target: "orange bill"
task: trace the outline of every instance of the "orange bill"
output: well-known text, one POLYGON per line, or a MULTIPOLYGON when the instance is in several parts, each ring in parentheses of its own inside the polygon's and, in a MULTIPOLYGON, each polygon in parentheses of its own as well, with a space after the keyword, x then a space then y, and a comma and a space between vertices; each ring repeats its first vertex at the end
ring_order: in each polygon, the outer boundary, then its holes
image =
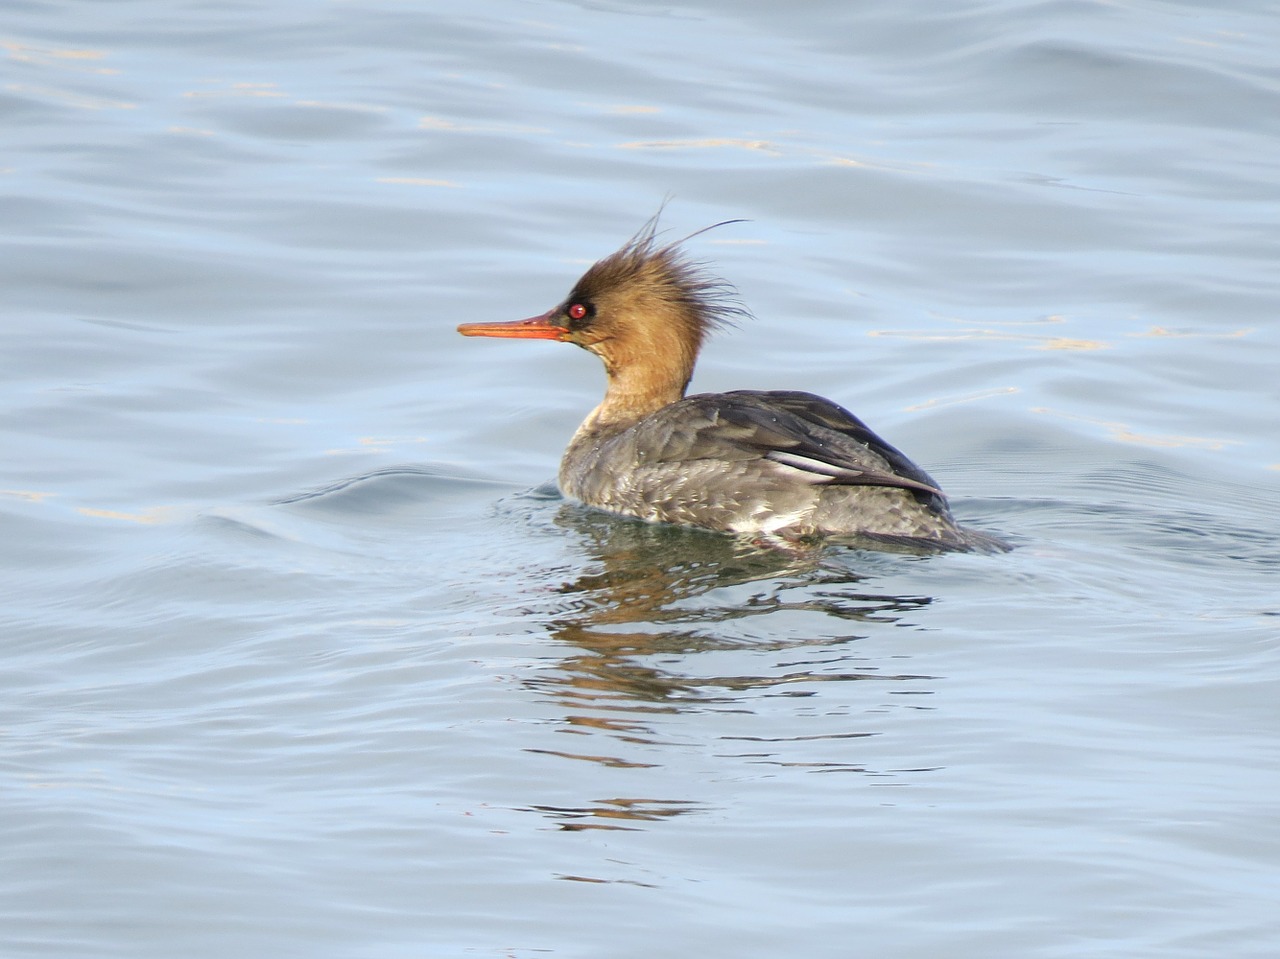
POLYGON ((560 340, 569 332, 565 328, 552 322, 551 317, 557 313, 559 309, 554 309, 542 315, 512 322, 476 323, 465 323, 458 326, 458 332, 465 336, 543 339, 560 340))

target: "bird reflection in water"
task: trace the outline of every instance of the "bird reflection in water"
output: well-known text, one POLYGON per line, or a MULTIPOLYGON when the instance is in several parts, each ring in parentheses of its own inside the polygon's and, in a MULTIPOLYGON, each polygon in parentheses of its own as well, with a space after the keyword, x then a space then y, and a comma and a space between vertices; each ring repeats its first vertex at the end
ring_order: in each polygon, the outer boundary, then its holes
MULTIPOLYGON (((855 647, 875 624, 894 624, 932 602, 928 596, 896 596, 874 591, 874 576, 852 570, 853 557, 882 565, 905 560, 829 549, 781 549, 757 546, 744 539, 692 529, 622 519, 573 504, 564 504, 554 523, 573 532, 590 561, 557 589, 558 596, 536 612, 542 626, 570 649, 551 670, 536 672, 522 682, 563 709, 559 732, 582 735, 604 734, 613 741, 607 749, 534 749, 530 751, 617 768, 661 766, 664 747, 689 743, 690 726, 673 736, 668 718, 680 713, 713 711, 752 714, 754 700, 767 696, 814 697, 816 683, 861 681, 902 685, 896 692, 922 694, 933 677, 887 670, 855 647), (717 672, 710 666, 723 663, 750 664, 749 671, 717 672)), ((708 750, 722 757, 828 772, 878 773, 848 760, 848 746, 835 747, 814 762, 815 741, 845 741, 873 734, 842 725, 841 714, 858 711, 847 703, 823 706, 822 728, 801 736, 718 736, 708 750)), ((699 809, 699 804, 674 800, 614 798, 571 807, 531 806, 569 830, 635 828, 699 809)), ((883 713, 883 695, 870 696, 866 709, 883 713)))
MULTIPOLYGON (((927 596, 895 596, 857 588, 870 577, 851 570, 831 549, 781 549, 757 546, 743 539, 692 529, 624 520, 568 503, 560 509, 556 523, 579 534, 593 565, 558 588, 564 598, 544 623, 556 638, 582 651, 561 660, 560 676, 531 678, 530 685, 552 693, 565 704, 588 704, 629 713, 663 712, 735 702, 735 693, 792 684, 852 680, 917 680, 931 677, 885 673, 844 648, 862 637, 855 629, 858 623, 892 623, 932 602, 927 596), (804 669, 805 660, 792 660, 763 675, 694 675, 665 667, 688 655, 738 649, 756 652, 810 650, 824 654, 804 669), (812 614, 804 623, 821 631, 806 636, 769 619, 787 613, 812 614), (860 668, 829 671, 837 663, 858 661, 860 668)), ((569 724, 623 733, 644 727, 638 720, 571 716, 569 724)))

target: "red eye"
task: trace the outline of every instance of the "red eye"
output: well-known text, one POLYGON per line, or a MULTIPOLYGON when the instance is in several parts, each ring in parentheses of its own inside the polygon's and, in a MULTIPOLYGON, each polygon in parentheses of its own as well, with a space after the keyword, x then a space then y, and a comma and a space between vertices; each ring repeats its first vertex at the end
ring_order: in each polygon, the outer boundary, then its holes
POLYGON ((575 320, 580 320, 586 317, 588 311, 585 305, 578 303, 574 303, 567 310, 569 317, 575 320))

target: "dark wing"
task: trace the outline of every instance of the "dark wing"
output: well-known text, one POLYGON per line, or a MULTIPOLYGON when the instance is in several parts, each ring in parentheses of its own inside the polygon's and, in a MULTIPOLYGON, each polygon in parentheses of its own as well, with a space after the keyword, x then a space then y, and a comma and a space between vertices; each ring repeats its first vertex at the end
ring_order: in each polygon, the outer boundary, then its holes
POLYGON ((766 391, 736 391, 731 393, 694 395, 667 409, 683 408, 679 418, 687 428, 667 437, 655 460, 721 459, 731 461, 760 458, 801 470, 815 484, 883 486, 901 488, 932 496, 942 496, 933 480, 899 451, 885 442, 852 414, 824 398, 802 392, 766 391))
MULTIPOLYGON (((865 468, 865 451, 884 462, 893 476, 908 483, 889 483, 872 485, 897 485, 943 495, 934 480, 903 453, 882 439, 855 415, 829 400, 810 393, 795 391, 737 391, 728 395, 743 394, 748 397, 761 398, 769 405, 781 408, 795 416, 798 421, 816 426, 820 432, 828 430, 846 438, 835 450, 827 449, 829 462, 837 466, 844 465, 856 470, 865 468), (851 457, 851 462, 841 462, 844 457, 851 457)), ((861 485, 858 480, 845 480, 856 485, 861 485)))

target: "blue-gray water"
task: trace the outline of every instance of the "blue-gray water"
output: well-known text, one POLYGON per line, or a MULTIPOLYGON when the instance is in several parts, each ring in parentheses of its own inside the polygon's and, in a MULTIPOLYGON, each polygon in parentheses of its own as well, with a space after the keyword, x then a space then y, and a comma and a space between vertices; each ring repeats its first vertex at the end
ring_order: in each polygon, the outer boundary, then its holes
POLYGON ((7 957, 639 957, 1273 957, 1280 953, 1280 332, 1280 16, 1262 2, 561 3, 363 3, 9 0, 0 19, 0 566, 0 953, 7 957), (464 340, 457 322, 522 318, 557 303, 585 264, 620 245, 669 196, 663 222, 676 237, 727 217, 751 220, 697 237, 690 248, 735 284, 758 318, 708 346, 694 388, 804 388, 848 405, 943 483, 960 518, 1018 543, 1010 555, 918 557, 833 550, 812 558, 762 552, 717 536, 624 523, 563 502, 550 485, 562 446, 603 387, 595 358, 560 344, 464 340))

